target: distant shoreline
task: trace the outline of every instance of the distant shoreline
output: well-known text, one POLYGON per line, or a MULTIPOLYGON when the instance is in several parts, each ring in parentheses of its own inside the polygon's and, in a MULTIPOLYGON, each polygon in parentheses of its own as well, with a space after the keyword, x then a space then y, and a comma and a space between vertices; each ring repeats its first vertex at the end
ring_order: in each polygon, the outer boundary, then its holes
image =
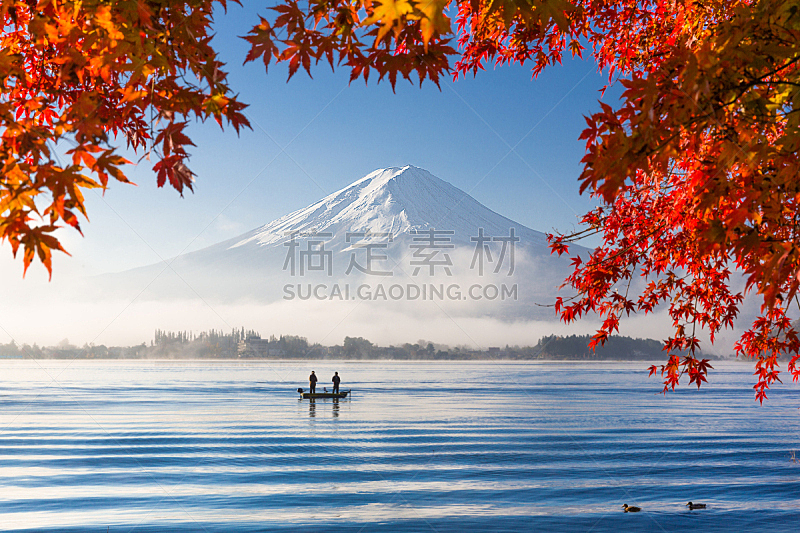
MULTIPOLYGON (((588 335, 544 336, 533 346, 508 346, 500 347, 450 346, 424 340, 398 345, 380 346, 360 337, 346 337, 341 345, 325 346, 311 343, 304 337, 286 335, 263 338, 255 331, 240 329, 225 333, 213 330, 196 334, 192 332, 169 332, 157 330, 149 345, 145 343, 132 346, 85 345, 81 347, 70 345, 66 340, 56 346, 44 347, 33 345, 0 344, 0 359, 94 360, 220 360, 243 361, 266 360, 333 360, 398 361, 460 361, 467 360, 490 361, 577 361, 583 362, 662 361, 667 357, 661 342, 655 340, 617 336, 608 337, 604 345, 588 348, 594 337, 588 335)), ((724 358, 697 351, 695 357, 716 360, 724 358)))
MULTIPOLYGON (((280 358, 254 357, 245 358, 215 357, 202 358, 180 357, 127 358, 101 357, 92 358, 84 357, 69 358, 61 357, 16 357, 0 356, 0 361, 30 361, 37 360, 74 362, 75 361, 97 361, 108 362, 112 361, 129 362, 210 362, 224 363, 293 362, 337 362, 348 363, 391 362, 475 362, 479 363, 492 362, 544 363, 570 363, 593 364, 635 363, 663 363, 664 359, 653 358, 644 359, 555 359, 537 358, 533 359, 489 358, 412 359, 369 358, 340 358, 336 357, 318 358, 314 357, 280 358)), ((753 361, 732 357, 716 357, 711 360, 717 362, 729 362, 749 364, 753 361)))

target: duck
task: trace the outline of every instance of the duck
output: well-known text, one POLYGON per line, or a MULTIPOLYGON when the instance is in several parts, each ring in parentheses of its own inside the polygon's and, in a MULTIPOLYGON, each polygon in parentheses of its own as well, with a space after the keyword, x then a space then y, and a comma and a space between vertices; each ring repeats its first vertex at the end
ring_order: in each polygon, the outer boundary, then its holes
POLYGON ((628 504, 623 504, 623 508, 624 512, 637 512, 641 511, 641 507, 631 506, 626 505, 628 504))
POLYGON ((689 508, 690 510, 699 509, 704 509, 708 506, 706 504, 696 503, 694 503, 690 501, 686 504, 689 508))

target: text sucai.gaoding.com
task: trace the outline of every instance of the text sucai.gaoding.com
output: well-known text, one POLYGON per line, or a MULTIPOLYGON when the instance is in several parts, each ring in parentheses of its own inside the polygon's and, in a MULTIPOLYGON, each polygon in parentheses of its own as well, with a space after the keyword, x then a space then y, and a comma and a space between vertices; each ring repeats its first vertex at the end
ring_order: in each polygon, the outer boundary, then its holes
POLYGON ((342 301, 354 300, 375 301, 496 301, 516 301, 518 297, 518 284, 479 284, 463 285, 456 283, 409 283, 403 284, 397 283, 389 285, 364 283, 356 285, 333 283, 298 283, 283 285, 283 299, 342 301))

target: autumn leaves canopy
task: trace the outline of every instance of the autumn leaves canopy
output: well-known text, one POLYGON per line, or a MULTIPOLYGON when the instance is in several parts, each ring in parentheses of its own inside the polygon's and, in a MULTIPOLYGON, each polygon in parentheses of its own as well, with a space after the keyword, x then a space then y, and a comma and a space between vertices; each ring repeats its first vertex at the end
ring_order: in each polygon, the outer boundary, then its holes
MULTIPOLYGON (((676 330, 665 346, 671 355, 665 366, 651 369, 664 375, 665 389, 674 387, 685 373, 698 386, 706 379, 707 362, 694 357, 701 329, 713 337, 736 318, 744 295, 731 287, 732 272, 740 270, 763 303, 762 314, 736 345, 739 353, 756 358, 758 400, 778 377, 778 356, 790 353, 789 370, 797 380, 798 337, 787 316, 789 305, 798 305, 800 262, 798 152, 800 145, 800 0, 312 0, 301 2, 282 0, 244 36, 252 47, 244 61, 287 62, 290 77, 302 68, 310 74, 318 61, 349 70, 351 80, 424 81, 475 74, 487 66, 514 63, 530 64, 534 76, 566 55, 588 54, 625 90, 619 106, 602 105, 599 112, 587 118, 581 190, 596 196, 601 206, 584 216, 584 230, 574 235, 551 235, 551 245, 557 253, 567 252, 569 243, 592 234, 603 243, 588 257, 573 258, 575 269, 566 282, 573 296, 560 298, 555 307, 566 322, 597 312, 604 320, 595 342, 617 331, 621 315, 667 308, 676 330)), ((213 1, 17 1, 1 0, 4 30, 0 42, 0 166, 0 234, 16 251, 21 248, 26 268, 36 256, 50 270, 50 252, 63 249, 53 233, 60 224, 80 228, 86 189, 106 187, 110 179, 125 182, 125 161, 114 149, 122 142, 153 164, 159 185, 191 189, 193 175, 187 164, 187 121, 212 119, 237 130, 249 124, 210 42, 213 1), (66 162, 56 156, 56 147, 70 146, 66 162)))
POLYGON ((52 232, 63 223, 80 230, 80 216, 85 217, 84 194, 89 189, 106 187, 110 179, 127 182, 123 168, 128 162, 116 153, 115 146, 122 143, 153 161, 159 186, 167 182, 180 192, 192 186, 192 173, 185 164, 189 139, 183 131, 190 117, 230 123, 236 129, 247 124, 240 104, 225 84, 225 74, 210 44, 211 2, 3 1, 1 5, 4 28, 0 42, 0 75, 2 79, 0 109, 2 184, 0 191, 0 235, 9 241, 15 254, 21 246, 26 270, 36 255, 50 271, 52 250, 64 250, 52 232), (68 160, 60 160, 55 147, 67 148, 68 160))

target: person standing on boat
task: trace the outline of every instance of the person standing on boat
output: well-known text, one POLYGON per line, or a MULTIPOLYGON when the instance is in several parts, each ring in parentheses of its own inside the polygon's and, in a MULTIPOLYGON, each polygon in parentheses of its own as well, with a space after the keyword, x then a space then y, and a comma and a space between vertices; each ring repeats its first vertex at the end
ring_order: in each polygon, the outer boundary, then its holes
POLYGON ((310 394, 314 394, 315 393, 315 389, 317 381, 318 381, 317 377, 314 372, 315 371, 312 371, 309 377, 310 394))
POLYGON ((339 390, 340 378, 337 371, 335 373, 332 379, 333 385, 333 393, 339 393, 339 390))

